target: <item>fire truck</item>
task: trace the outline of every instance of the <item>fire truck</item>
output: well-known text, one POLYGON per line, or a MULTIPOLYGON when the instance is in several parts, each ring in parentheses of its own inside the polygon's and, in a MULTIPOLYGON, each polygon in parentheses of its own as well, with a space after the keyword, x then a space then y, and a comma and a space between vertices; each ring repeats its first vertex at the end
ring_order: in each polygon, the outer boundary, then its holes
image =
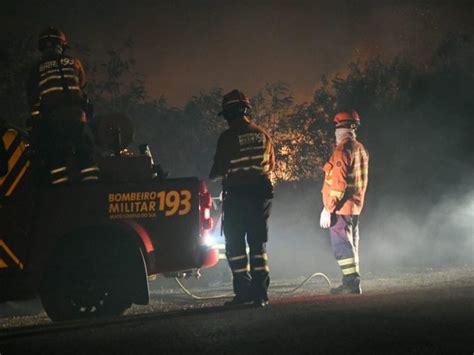
POLYGON ((194 177, 178 178, 165 178, 158 174, 151 155, 146 151, 142 154, 123 153, 130 140, 129 129, 124 129, 123 120, 110 116, 102 121, 102 146, 115 145, 115 153, 107 154, 100 159, 101 178, 98 182, 87 184, 73 183, 62 186, 51 186, 41 182, 40 161, 21 130, 5 127, 1 129, 0 160, 0 302, 39 297, 48 316, 53 320, 62 320, 119 315, 133 304, 145 305, 149 302, 148 280, 158 274, 174 275, 210 267, 218 263, 218 249, 210 242, 207 233, 212 227, 211 209, 212 199, 205 183, 194 177))

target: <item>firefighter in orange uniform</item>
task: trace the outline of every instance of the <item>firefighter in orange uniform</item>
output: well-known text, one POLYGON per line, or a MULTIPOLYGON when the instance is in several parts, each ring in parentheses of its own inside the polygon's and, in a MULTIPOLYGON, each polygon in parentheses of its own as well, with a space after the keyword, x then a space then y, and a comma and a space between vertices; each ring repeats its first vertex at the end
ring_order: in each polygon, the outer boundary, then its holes
POLYGON ((361 294, 359 263, 359 217, 363 208, 365 195, 368 183, 368 165, 369 159, 367 150, 356 138, 356 130, 360 124, 360 119, 358 113, 354 111, 337 113, 334 119, 336 140, 337 147, 324 167, 325 177, 322 190, 322 195, 324 207, 321 213, 320 220, 320 228, 330 228, 331 243, 334 254, 343 274, 342 285, 331 290, 332 294, 361 294))
POLYGON ((68 156, 74 155, 79 166, 81 182, 94 181, 98 179, 99 170, 94 160, 93 153, 93 142, 87 126, 87 117, 86 112, 90 108, 84 90, 86 83, 86 76, 81 62, 76 58, 69 56, 64 53, 68 46, 65 34, 57 29, 50 27, 40 34, 38 45, 41 55, 40 61, 32 67, 27 85, 27 91, 31 114, 30 126, 32 127, 33 141, 45 161, 49 171, 49 182, 54 185, 66 183, 70 181, 66 160, 68 156))
POLYGON ((245 95, 236 89, 223 96, 222 110, 220 114, 227 120, 229 127, 219 138, 212 168, 210 174, 211 179, 223 178, 224 204, 224 230, 226 241, 226 254, 233 276, 233 285, 235 296, 231 301, 225 303, 226 306, 246 304, 252 304, 257 307, 265 307, 268 303, 268 297, 267 292, 270 280, 266 249, 266 243, 268 239, 268 230, 267 221, 269 217, 273 195, 273 188, 270 176, 275 164, 275 157, 271 138, 264 130, 252 122, 249 117, 250 101, 245 95), (246 249, 246 241, 250 250, 249 256, 246 249))

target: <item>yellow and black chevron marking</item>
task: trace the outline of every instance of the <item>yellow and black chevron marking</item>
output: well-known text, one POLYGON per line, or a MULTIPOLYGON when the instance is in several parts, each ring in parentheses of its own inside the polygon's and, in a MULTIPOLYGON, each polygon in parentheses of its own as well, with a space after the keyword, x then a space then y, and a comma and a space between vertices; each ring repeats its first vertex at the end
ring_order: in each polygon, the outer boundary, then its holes
POLYGON ((14 191, 25 174, 30 165, 30 161, 25 153, 26 147, 19 134, 14 130, 7 130, 2 137, 5 150, 5 156, 8 163, 8 171, 6 175, 0 178, 0 198, 9 197, 14 191))
MULTIPOLYGON (((4 255, 5 254, 15 263, 20 270, 24 270, 24 266, 22 263, 18 258, 6 244, 3 240, 4 239, 0 239, 0 255, 4 255)), ((5 260, 5 257, 3 258, 0 256, 0 270, 9 267, 5 260)))

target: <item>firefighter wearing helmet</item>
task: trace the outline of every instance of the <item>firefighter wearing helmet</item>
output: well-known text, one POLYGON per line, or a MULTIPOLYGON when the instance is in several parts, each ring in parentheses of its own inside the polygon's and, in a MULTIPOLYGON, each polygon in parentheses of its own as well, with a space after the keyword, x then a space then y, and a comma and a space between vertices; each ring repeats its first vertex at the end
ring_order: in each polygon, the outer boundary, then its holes
POLYGON ((368 183, 368 168, 369 158, 367 150, 356 138, 356 130, 360 124, 360 118, 356 111, 338 112, 334 118, 336 141, 336 148, 329 160, 324 166, 325 177, 322 190, 322 195, 324 207, 320 216, 320 226, 325 229, 329 227, 332 249, 343 274, 342 285, 331 290, 332 294, 361 294, 359 263, 359 217, 363 208, 365 195, 368 183))
POLYGON ((70 176, 66 162, 69 156, 74 156, 78 164, 80 172, 80 180, 84 182, 97 180, 99 171, 93 157, 93 145, 91 136, 87 126, 87 120, 91 112, 84 90, 86 83, 86 76, 82 65, 79 59, 66 55, 65 51, 68 47, 67 39, 63 32, 55 28, 50 27, 39 34, 38 48, 41 53, 41 58, 31 69, 27 86, 27 94, 31 111, 31 117, 28 124, 32 127, 33 143, 46 163, 48 170, 48 179, 51 184, 58 185, 70 182, 70 176))
POLYGON ((227 120, 229 129, 222 133, 219 138, 212 168, 210 174, 212 180, 223 179, 224 203, 224 230, 226 241, 226 254, 233 276, 233 286, 235 297, 223 305, 228 306, 247 304, 252 304, 257 307, 265 307, 268 303, 267 291, 270 283, 266 244, 268 237, 268 228, 267 223, 270 213, 273 188, 270 176, 275 164, 275 155, 271 139, 268 133, 251 121, 249 117, 250 101, 243 93, 236 89, 223 96, 222 110, 219 114, 227 120), (250 252, 248 256, 246 249, 247 242, 250 252))

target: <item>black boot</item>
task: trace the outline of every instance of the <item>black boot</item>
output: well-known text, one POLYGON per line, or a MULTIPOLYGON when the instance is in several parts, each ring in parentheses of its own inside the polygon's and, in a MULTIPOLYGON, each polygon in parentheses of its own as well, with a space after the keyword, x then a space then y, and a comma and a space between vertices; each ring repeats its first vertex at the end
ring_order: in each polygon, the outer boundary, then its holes
POLYGON ((257 308, 261 308, 266 307, 269 303, 269 302, 268 298, 255 298, 253 301, 252 305, 257 308))
POLYGON ((235 296, 232 300, 228 301, 227 300, 224 304, 225 307, 229 307, 246 305, 250 305, 252 302, 252 300, 250 298, 241 296, 235 296))
POLYGON ((334 295, 347 294, 362 294, 362 290, 360 284, 360 276, 348 276, 350 277, 345 277, 343 278, 343 282, 339 287, 331 289, 330 293, 334 295))

